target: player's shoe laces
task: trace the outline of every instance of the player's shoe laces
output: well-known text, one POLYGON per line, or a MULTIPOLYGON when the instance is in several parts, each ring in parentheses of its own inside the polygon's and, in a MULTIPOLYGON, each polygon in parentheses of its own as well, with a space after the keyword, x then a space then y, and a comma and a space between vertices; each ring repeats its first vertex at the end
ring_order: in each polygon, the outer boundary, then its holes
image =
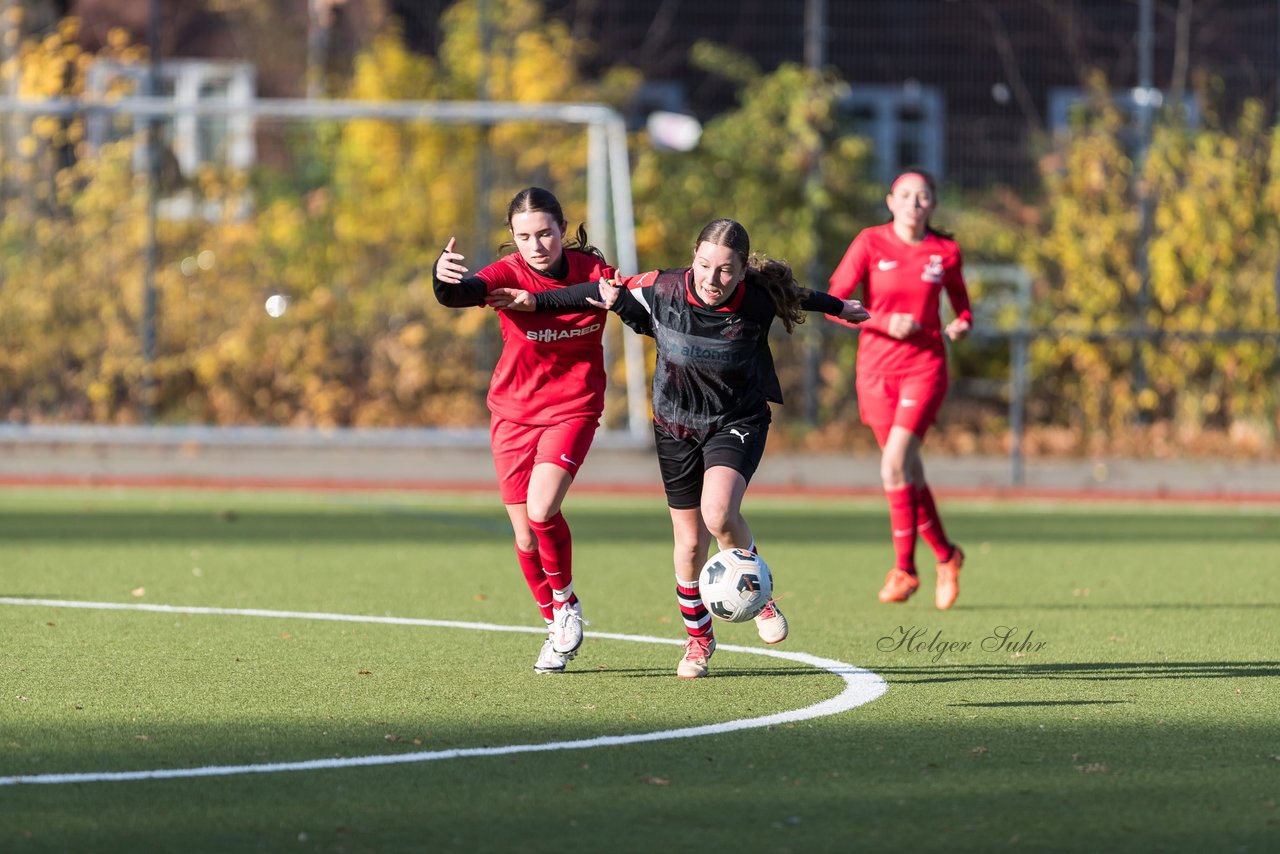
POLYGON ((951 556, 946 561, 937 564, 936 601, 936 607, 940 610, 949 609, 954 603, 958 595, 958 575, 964 563, 965 557, 963 550, 959 546, 953 545, 951 556))
POLYGON ((772 599, 754 618, 760 639, 767 644, 776 644, 786 639, 788 635, 788 621, 772 599))
POLYGON ((534 666, 534 672, 539 674, 554 673, 561 673, 565 671, 567 663, 576 656, 576 652, 562 654, 555 651, 550 636, 544 642, 534 666))
POLYGON ((888 603, 893 602, 905 602, 915 593, 919 586, 919 581, 918 577, 898 568, 894 568, 887 574, 884 585, 878 595, 880 601, 888 603))
POLYGON ((681 678, 698 678, 705 677, 708 672, 708 660, 715 651, 716 643, 714 637, 690 637, 685 646, 685 655, 679 663, 677 669, 677 676, 681 678))
POLYGON ((562 655, 574 652, 581 646, 583 638, 583 622, 580 601, 569 604, 559 605, 553 608, 553 620, 549 635, 554 651, 562 655))

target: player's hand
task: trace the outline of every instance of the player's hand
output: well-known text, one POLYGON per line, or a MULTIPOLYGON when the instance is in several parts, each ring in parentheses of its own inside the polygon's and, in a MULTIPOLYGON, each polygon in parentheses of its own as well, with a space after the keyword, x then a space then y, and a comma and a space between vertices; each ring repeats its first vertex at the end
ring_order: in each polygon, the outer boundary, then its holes
POLYGON ((598 301, 590 298, 586 298, 588 303, 598 308, 609 309, 615 305, 620 295, 622 288, 618 283, 616 278, 612 280, 601 278, 598 283, 599 290, 601 299, 598 301))
POLYGON ((958 319, 953 319, 945 328, 945 333, 951 341, 957 341, 967 337, 972 327, 969 321, 958 319))
POLYGON ((920 325, 910 313, 891 313, 886 326, 886 331, 889 336, 902 341, 921 328, 920 325))
POLYGON ((435 265, 435 275, 440 281, 451 284, 459 284, 469 271, 463 263, 465 256, 454 251, 456 241, 456 237, 451 237, 447 245, 435 265))
POLYGON ((859 324, 869 319, 870 315, 861 302, 857 300, 842 300, 844 304, 844 308, 839 316, 840 319, 856 324, 859 324))
POLYGON ((521 289, 509 288, 495 288, 486 295, 486 305, 497 310, 505 310, 531 312, 536 309, 536 302, 533 293, 521 289))

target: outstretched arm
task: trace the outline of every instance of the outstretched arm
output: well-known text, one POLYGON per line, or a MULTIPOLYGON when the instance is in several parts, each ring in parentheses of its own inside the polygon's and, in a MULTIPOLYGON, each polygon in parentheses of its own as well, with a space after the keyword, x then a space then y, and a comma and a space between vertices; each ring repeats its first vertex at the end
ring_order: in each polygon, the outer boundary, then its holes
POLYGON ((487 305, 498 310, 523 311, 556 311, 589 309, 593 307, 608 308, 598 302, 600 295, 597 282, 592 281, 536 293, 517 288, 496 288, 487 295, 487 305))
POLYGON ((454 252, 456 239, 452 237, 433 268, 433 291, 438 302, 447 307, 463 307, 482 306, 486 304, 487 283, 479 277, 466 275, 468 270, 462 262, 466 259, 462 254, 454 252))
MULTIPOLYGON (((599 284, 600 301, 592 304, 614 311, 626 325, 639 334, 656 337, 650 306, 652 305, 652 285, 638 287, 633 290, 615 278, 611 281, 601 280, 599 284)), ((644 277, 633 277, 642 281, 644 277)))
POLYGON ((608 309, 619 315, 623 322, 638 333, 653 336, 652 320, 647 307, 651 298, 645 293, 645 299, 638 299, 634 293, 616 280, 603 279, 535 293, 515 288, 496 288, 488 294, 487 301, 490 306, 500 310, 526 311, 577 310, 592 308, 608 309))
POLYGON ((809 291, 807 295, 801 299, 801 308, 807 311, 818 311, 831 316, 837 317, 850 323, 859 324, 869 319, 870 315, 860 301, 856 300, 838 298, 828 293, 817 291, 809 291))

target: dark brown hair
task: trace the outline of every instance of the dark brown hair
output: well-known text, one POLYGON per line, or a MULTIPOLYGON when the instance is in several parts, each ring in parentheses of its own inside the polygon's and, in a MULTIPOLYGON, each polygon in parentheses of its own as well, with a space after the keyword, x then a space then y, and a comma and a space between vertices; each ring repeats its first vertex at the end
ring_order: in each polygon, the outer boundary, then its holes
MULTIPOLYGON (((545 212, 551 215, 563 233, 567 234, 568 230, 562 208, 556 196, 548 190, 538 187, 528 187, 516 194, 509 204, 506 217, 506 224, 510 230, 513 217, 518 213, 537 212, 545 212)), ((593 255, 604 261, 603 253, 589 244, 585 224, 580 224, 573 238, 565 240, 562 245, 564 249, 573 249, 593 255)), ((513 241, 507 241, 499 246, 499 253, 506 249, 516 247, 513 241)))
POLYGON ((704 242, 729 248, 735 253, 744 267, 744 284, 764 289, 773 301, 776 315, 781 319, 787 332, 792 332, 796 324, 804 322, 806 314, 800 307, 801 300, 808 294, 808 290, 799 286, 792 269, 786 262, 751 253, 749 235, 741 224, 731 219, 724 218, 713 221, 704 227, 695 242, 694 251, 704 242))

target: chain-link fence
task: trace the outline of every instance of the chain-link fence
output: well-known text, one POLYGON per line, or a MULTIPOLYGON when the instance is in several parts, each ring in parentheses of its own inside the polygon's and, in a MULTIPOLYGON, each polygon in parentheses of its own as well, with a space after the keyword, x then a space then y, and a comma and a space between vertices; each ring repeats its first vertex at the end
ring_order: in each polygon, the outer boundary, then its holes
MULTIPOLYGON (((325 90, 370 99, 263 99, 263 57, 146 59, 125 42, 68 60, 68 43, 38 32, 9 58, 6 107, 0 115, 0 333, 0 419, 13 423, 159 424, 475 428, 485 424, 484 394, 500 342, 490 313, 446 311, 430 295, 430 265, 451 235, 476 267, 497 257, 507 200, 525 185, 553 186, 569 217, 626 272, 682 262, 633 245, 681 214, 652 193, 633 229, 629 187, 616 170, 652 145, 641 120, 654 108, 695 113, 709 130, 782 62, 827 65, 842 95, 829 127, 784 104, 779 114, 802 125, 791 141, 840 147, 853 132, 869 152, 857 187, 827 185, 805 194, 855 224, 876 221, 885 180, 907 163, 928 165, 943 179, 943 224, 956 231, 968 260, 979 321, 975 337, 952 350, 953 386, 939 429, 952 450, 1020 454, 1080 452, 1101 441, 1123 450, 1188 447, 1210 432, 1243 449, 1275 449, 1277 431, 1277 280, 1280 197, 1272 134, 1280 42, 1280 2, 924 2, 545 4, 546 16, 523 19, 533 0, 469 0, 456 4, 385 3, 396 43, 352 43, 351 83, 325 90), (569 55, 555 38, 610 48, 577 52, 583 76, 633 67, 592 92, 612 94, 617 112, 591 106, 599 122, 527 103, 482 107, 498 113, 462 120, 481 90, 539 96, 548 55, 569 55), (689 59, 698 39, 712 39, 749 55, 761 76, 743 83, 689 59), (456 98, 425 112, 414 95, 447 75, 456 98), (525 55, 517 31, 543 38, 542 53, 525 55), (1127 427, 1161 427, 1124 445, 1127 427), (621 115, 633 129, 624 141, 614 117, 621 115), (84 84, 66 101, 67 78, 84 84)), ((780 436, 831 447, 870 442, 853 400, 856 336, 817 319, 774 344, 788 406, 779 411, 780 436)), ((774 205, 738 176, 751 150, 705 165, 697 199, 732 214, 750 191, 778 222, 748 223, 752 230, 791 228, 790 246, 805 247, 803 201, 774 205)), ((646 361, 635 340, 612 325, 608 429, 643 433, 646 361)), ((845 247, 830 238, 798 266, 818 287, 845 247)), ((587 87, 566 76, 560 92, 587 87)), ((795 151, 764 152, 781 163, 795 151)))

